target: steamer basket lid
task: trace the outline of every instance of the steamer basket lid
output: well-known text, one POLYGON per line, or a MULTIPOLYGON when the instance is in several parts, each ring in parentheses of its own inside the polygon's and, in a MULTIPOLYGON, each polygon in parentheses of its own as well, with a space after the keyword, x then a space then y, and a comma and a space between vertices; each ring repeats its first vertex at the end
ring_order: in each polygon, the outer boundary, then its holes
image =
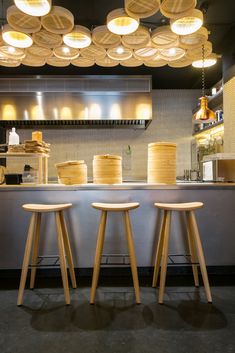
POLYGON ((104 155, 96 155, 95 154, 94 159, 98 160, 96 159, 116 159, 121 160, 122 158, 121 156, 115 155, 111 155, 108 154, 104 155))
POLYGON ((163 146, 176 147, 177 145, 176 143, 166 142, 157 142, 153 143, 149 143, 148 146, 149 148, 157 146, 163 146))
POLYGON ((55 167, 60 167, 74 165, 78 165, 85 164, 85 161, 83 160, 79 160, 75 161, 69 161, 63 162, 56 164, 55 163, 55 167))

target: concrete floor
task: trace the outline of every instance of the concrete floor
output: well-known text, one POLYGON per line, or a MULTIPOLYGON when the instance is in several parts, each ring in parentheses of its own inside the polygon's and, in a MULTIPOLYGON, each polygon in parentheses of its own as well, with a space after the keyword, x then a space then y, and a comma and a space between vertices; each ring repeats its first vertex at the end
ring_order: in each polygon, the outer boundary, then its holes
POLYGON ((207 304, 203 290, 190 287, 178 287, 172 286, 167 288, 164 305, 157 304, 156 291, 147 285, 141 287, 142 305, 135 305, 132 287, 99 287, 97 294, 97 301, 95 306, 89 305, 89 287, 80 285, 78 289, 71 291, 72 304, 68 307, 64 305, 63 289, 59 288, 40 288, 33 291, 25 290, 24 306, 16 307, 17 288, 4 288, 3 283, 0 292, 0 353, 103 353, 107 352, 118 353, 235 353, 235 286, 212 286, 213 304, 207 304))

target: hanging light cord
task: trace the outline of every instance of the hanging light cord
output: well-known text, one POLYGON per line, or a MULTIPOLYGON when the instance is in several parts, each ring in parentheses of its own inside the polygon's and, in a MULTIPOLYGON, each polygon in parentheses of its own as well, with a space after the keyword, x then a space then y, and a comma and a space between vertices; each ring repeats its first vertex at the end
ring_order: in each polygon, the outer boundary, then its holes
POLYGON ((202 47, 202 96, 205 97, 205 48, 203 44, 202 47))

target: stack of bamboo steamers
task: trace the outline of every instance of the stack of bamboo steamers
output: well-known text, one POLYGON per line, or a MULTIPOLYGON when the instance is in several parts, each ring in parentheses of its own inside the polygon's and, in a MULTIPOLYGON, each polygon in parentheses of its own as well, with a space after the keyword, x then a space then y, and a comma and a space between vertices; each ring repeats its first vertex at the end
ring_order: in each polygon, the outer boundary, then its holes
MULTIPOLYGON (((148 176, 147 179, 148 183, 172 184, 176 184, 176 144, 168 142, 157 142, 148 144, 148 163, 147 172, 148 176)), ((118 184, 122 183, 122 157, 117 155, 95 155, 93 158, 93 184, 118 184)), ((79 184, 87 184, 87 166, 83 160, 78 161, 72 161, 56 164, 59 183, 68 185, 79 184)))

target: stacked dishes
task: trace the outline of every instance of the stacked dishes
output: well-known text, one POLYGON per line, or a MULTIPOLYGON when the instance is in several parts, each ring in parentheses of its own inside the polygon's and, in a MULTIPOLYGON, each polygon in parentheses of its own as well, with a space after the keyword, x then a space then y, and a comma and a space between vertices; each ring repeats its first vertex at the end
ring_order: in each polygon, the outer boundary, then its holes
POLYGON ((69 185, 80 184, 86 184, 87 182, 87 166, 84 161, 85 160, 80 160, 76 161, 69 161, 61 163, 59 163, 55 165, 57 169, 58 178, 58 182, 61 184, 69 185))
POLYGON ((156 143, 152 143, 148 144, 148 183, 154 183, 175 184, 176 182, 176 144, 167 142, 158 142, 156 143))
POLYGON ((93 183, 98 184, 117 184, 122 183, 122 158, 121 156, 113 155, 95 155, 93 161, 93 183))

